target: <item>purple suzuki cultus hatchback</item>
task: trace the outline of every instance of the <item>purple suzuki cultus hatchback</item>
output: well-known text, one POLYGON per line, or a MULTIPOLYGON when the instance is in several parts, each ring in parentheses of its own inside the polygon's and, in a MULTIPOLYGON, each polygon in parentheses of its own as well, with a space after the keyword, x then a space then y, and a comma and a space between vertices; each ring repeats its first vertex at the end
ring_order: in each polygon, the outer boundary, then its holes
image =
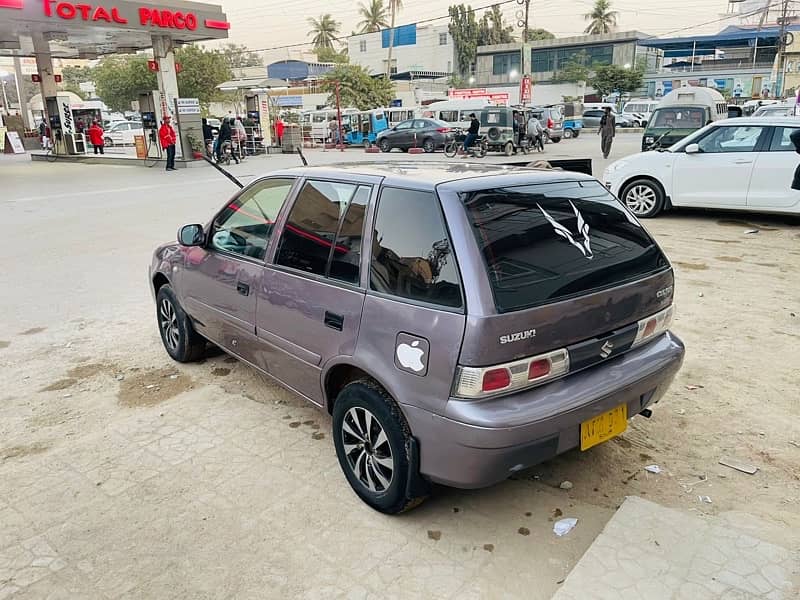
POLYGON ((348 482, 363 501, 381 512, 396 513, 414 507, 428 494, 430 481, 461 488, 484 487, 575 447, 584 451, 625 431, 629 419, 650 409, 663 396, 683 361, 684 345, 669 329, 673 314, 673 272, 663 252, 631 213, 594 178, 576 173, 469 164, 393 163, 299 168, 276 172, 245 187, 207 223, 182 226, 177 241, 157 248, 149 271, 162 341, 171 358, 181 362, 199 359, 210 341, 330 413, 337 456, 348 482))

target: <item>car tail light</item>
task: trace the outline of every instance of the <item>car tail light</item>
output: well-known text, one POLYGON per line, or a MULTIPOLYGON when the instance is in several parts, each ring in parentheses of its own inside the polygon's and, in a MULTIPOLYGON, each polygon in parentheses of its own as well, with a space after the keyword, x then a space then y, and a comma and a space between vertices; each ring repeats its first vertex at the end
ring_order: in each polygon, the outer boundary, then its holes
POLYGON ((547 128, 552 129, 554 126, 554 122, 552 118, 548 118, 547 123, 547 128))
POLYGON ((638 323, 638 329, 636 337, 631 347, 636 347, 666 332, 669 328, 672 322, 674 314, 674 305, 670 305, 668 308, 663 310, 656 314, 641 320, 638 323))
POLYGON ((566 374, 569 370, 569 355, 565 348, 548 353, 489 367, 461 367, 457 369, 454 391, 455 396, 468 399, 478 399, 516 391, 536 386, 566 374))
POLYGON ((439 133, 448 133, 451 131, 450 128, 438 128, 435 130, 439 133))

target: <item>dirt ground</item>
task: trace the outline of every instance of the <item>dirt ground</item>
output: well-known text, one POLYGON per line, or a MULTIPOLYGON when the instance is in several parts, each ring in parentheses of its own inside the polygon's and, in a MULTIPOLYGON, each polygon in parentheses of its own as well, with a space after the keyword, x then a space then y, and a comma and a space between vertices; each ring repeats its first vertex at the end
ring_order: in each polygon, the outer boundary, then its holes
POLYGON ((400 518, 384 518, 364 508, 346 486, 335 459, 328 418, 246 366, 220 353, 192 366, 172 364, 160 346, 144 273, 154 242, 174 236, 175 224, 206 216, 232 189, 206 175, 166 182, 184 193, 172 203, 161 202, 114 170, 80 197, 40 199, 52 181, 24 182, 0 203, 9 232, 0 244, 7 267, 0 280, 0 598, 40 598, 61 589, 64 597, 153 598, 184 597, 514 597, 524 588, 535 598, 549 598, 626 495, 637 495, 663 505, 712 515, 738 510, 774 524, 769 537, 798 547, 800 518, 800 220, 694 211, 675 212, 646 223, 675 266, 677 315, 673 329, 687 344, 686 360, 670 392, 655 406, 651 420, 637 416, 623 436, 587 452, 571 452, 487 490, 467 491, 438 488, 424 506, 400 518), (561 515, 579 517, 579 526, 566 538, 554 538, 551 523, 561 515), (721 457, 734 457, 759 468, 752 476, 718 464, 721 457), (108 191, 121 190, 112 211, 106 206, 108 191), (646 473, 647 465, 659 465, 661 474, 646 473))

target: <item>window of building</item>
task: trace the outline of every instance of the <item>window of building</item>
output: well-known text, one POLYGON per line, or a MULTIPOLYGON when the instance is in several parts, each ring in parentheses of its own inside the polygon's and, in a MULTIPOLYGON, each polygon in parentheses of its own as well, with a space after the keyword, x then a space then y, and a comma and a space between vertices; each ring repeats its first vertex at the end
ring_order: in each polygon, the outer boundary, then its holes
POLYGON ((446 33, 440 33, 439 36, 439 45, 447 45, 448 41, 448 34, 446 33))
POLYGON ((493 55, 493 75, 508 75, 513 71, 520 72, 520 52, 511 52, 509 53, 497 54, 493 55))
POLYGON ((547 50, 533 50, 531 55, 532 63, 532 71, 539 73, 557 71, 564 68, 567 63, 582 59, 587 66, 613 64, 613 44, 605 44, 607 45, 585 46, 562 48, 547 50))
POLYGON ((367 48, 367 44, 366 40, 360 40, 359 43, 359 51, 362 52, 366 52, 367 48))
POLYGON ((538 73, 554 71, 555 51, 553 50, 534 50, 532 53, 532 71, 538 73))
POLYGON ((275 263, 305 272, 357 284, 359 280, 359 266, 364 215, 369 195, 370 188, 347 183, 320 181, 310 181, 305 184, 292 208, 282 234, 275 263))
POLYGON ((386 187, 382 192, 376 216, 370 274, 370 289, 384 294, 442 306, 458 308, 462 306, 462 295, 454 257, 438 203, 433 193, 386 187))

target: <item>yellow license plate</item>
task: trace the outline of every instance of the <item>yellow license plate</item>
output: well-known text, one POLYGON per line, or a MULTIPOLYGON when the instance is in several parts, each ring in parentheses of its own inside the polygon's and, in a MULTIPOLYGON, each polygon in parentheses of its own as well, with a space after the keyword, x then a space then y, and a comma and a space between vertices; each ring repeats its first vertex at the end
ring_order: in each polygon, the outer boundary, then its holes
POLYGON ((583 451, 608 440, 624 432, 627 427, 627 404, 622 404, 607 412, 586 421, 581 424, 581 450, 583 451))

